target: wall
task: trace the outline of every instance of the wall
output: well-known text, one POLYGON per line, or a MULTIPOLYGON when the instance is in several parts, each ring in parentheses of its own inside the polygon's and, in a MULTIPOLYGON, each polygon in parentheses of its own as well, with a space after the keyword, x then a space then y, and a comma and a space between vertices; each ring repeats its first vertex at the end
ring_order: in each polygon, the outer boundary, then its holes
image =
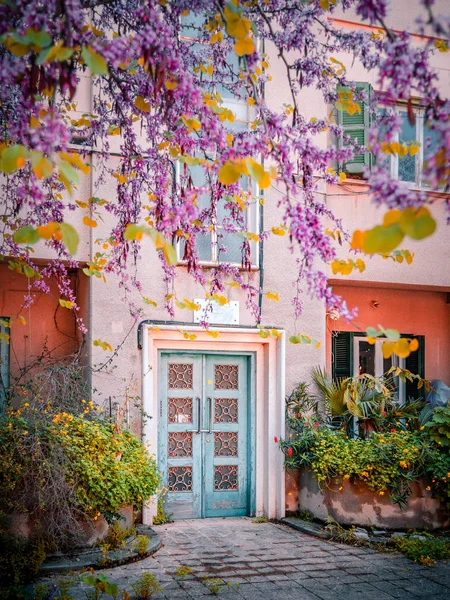
MULTIPOLYGON (((21 368, 31 364, 46 350, 51 357, 56 358, 63 357, 76 351, 80 347, 81 336, 76 326, 73 311, 61 307, 58 302, 59 294, 55 283, 52 284, 50 293, 32 292, 34 301, 29 308, 23 308, 24 298, 28 293, 27 279, 23 275, 10 271, 7 264, 0 264, 0 317, 9 317, 11 321, 10 336, 10 369, 13 376, 21 368), (25 320, 25 324, 21 323, 18 318, 20 314, 25 320)), ((85 296, 86 278, 81 272, 74 272, 72 278, 73 288, 81 299, 84 311, 86 306, 82 300, 85 296)))
POLYGON ((447 293, 439 291, 419 291, 415 289, 396 289, 384 287, 364 287, 353 285, 336 285, 334 289, 346 299, 350 305, 360 307, 358 316, 353 324, 346 323, 344 319, 328 322, 327 339, 327 370, 331 369, 331 329, 339 331, 356 331, 359 326, 364 332, 368 326, 376 326, 380 324, 387 328, 392 327, 403 333, 425 336, 425 376, 429 379, 441 379, 448 384, 450 383, 450 306, 447 293), (377 301, 380 305, 376 308, 371 307, 371 301, 377 301))

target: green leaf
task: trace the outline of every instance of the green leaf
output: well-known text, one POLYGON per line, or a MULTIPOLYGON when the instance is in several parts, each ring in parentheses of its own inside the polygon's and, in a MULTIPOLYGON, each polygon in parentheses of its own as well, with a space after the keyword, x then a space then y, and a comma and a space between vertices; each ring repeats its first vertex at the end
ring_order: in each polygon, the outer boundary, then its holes
POLYGON ((60 229, 62 236, 62 240, 70 254, 74 255, 76 253, 79 240, 78 234, 72 225, 65 223, 60 223, 60 229))
POLYGON ((368 337, 375 338, 379 336, 380 336, 380 332, 376 329, 373 327, 369 327, 366 329, 366 333, 368 337))
POLYGON ((28 152, 25 146, 16 144, 8 147, 4 149, 1 155, 1 170, 6 173, 11 173, 18 169, 23 167, 25 163, 25 160, 28 154, 28 152))
POLYGON ((104 75, 108 74, 108 67, 105 59, 90 46, 83 46, 82 51, 82 57, 93 75, 104 75))
POLYGON ((378 226, 366 232, 363 244, 363 251, 369 254, 376 253, 385 253, 393 251, 400 244, 404 237, 404 233, 400 227, 396 224, 395 224, 388 227, 378 226))
POLYGON ((28 28, 26 32, 26 37, 29 42, 41 48, 44 48, 48 46, 52 43, 52 38, 47 32, 43 31, 35 31, 34 29, 28 28))
POLYGON ((36 230, 30 224, 21 228, 14 233, 13 238, 14 242, 21 244, 26 243, 33 244, 39 241, 40 237, 36 230))

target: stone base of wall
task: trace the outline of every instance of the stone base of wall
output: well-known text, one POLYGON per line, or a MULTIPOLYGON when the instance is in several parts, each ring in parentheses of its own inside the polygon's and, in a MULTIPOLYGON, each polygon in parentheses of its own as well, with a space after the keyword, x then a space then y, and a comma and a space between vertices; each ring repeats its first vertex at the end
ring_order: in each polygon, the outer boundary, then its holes
POLYGON ((355 482, 334 480, 328 487, 324 485, 320 488, 318 483, 310 470, 303 469, 299 473, 299 508, 308 512, 314 517, 323 521, 330 517, 340 524, 351 526, 375 527, 400 530, 405 529, 438 529, 450 526, 450 516, 448 511, 425 489, 428 483, 424 481, 415 482, 411 486, 412 493, 406 506, 403 510, 391 501, 389 494, 381 495, 372 491, 362 482, 355 482), (342 486, 342 490, 337 489, 342 486))

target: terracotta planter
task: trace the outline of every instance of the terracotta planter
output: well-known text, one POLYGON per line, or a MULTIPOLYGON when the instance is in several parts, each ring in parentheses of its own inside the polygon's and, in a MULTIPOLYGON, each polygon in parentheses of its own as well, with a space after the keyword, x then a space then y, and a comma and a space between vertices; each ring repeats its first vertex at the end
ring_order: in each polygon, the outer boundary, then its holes
POLYGON ((371 491, 363 481, 340 480, 334 479, 328 487, 323 485, 321 490, 312 472, 308 469, 302 469, 299 474, 299 491, 298 495, 300 509, 308 511, 314 517, 323 521, 330 517, 342 525, 353 525, 394 529, 420 529, 427 528, 431 530, 450 526, 450 516, 448 511, 441 505, 439 501, 431 497, 431 493, 425 489, 428 483, 422 480, 411 484, 412 493, 405 508, 402 510, 392 502, 388 493, 381 496, 376 492, 371 491), (342 486, 342 490, 337 489, 342 486))

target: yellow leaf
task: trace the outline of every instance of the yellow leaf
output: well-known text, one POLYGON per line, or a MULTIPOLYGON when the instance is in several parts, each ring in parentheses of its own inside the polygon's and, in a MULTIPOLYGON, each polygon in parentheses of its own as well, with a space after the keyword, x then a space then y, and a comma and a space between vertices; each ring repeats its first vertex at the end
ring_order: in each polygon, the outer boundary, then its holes
POLYGON ((345 181, 347 177, 346 173, 342 172, 343 173, 340 173, 339 179, 339 183, 341 184, 345 181))
POLYGON ((382 343, 382 353, 384 358, 387 359, 391 356, 394 350, 394 343, 392 342, 387 341, 382 343))
POLYGON ((280 227, 272 227, 272 233, 275 235, 280 236, 284 236, 286 232, 284 228, 280 227))
POLYGON ((216 302, 217 302, 222 306, 228 303, 228 299, 224 296, 219 294, 214 294, 213 297, 216 302))
POLYGON ((17 322, 18 321, 23 325, 25 326, 26 325, 26 321, 24 317, 21 315, 20 314, 17 318, 17 322))
POLYGON ((397 355, 401 358, 405 358, 409 356, 410 352, 410 347, 409 340, 405 338, 400 338, 394 345, 394 350, 397 355))
POLYGON ((417 339, 415 338, 413 339, 412 339, 409 345, 409 349, 411 353, 412 352, 416 351, 419 347, 419 343, 417 339))
POLYGON ((143 297, 143 299, 145 303, 155 307, 157 307, 157 303, 153 300, 147 297, 143 297))
POLYGON ((228 185, 236 183, 244 172, 243 162, 240 160, 227 160, 222 166, 219 171, 218 176, 219 181, 224 185, 228 185))
POLYGON ((206 329, 206 334, 214 338, 214 339, 218 338, 220 334, 219 331, 207 330, 206 329))
POLYGON ((128 181, 128 177, 126 175, 122 175, 118 173, 114 173, 114 175, 113 176, 118 180, 119 184, 123 184, 127 182, 128 181))
POLYGON ((252 97, 248 97, 247 101, 248 105, 252 106, 255 105, 255 99, 252 97))
POLYGON ((79 154, 75 153, 71 153, 59 152, 61 159, 71 164, 81 170, 86 176, 90 171, 90 166, 84 162, 81 158, 79 154))
POLYGON ((50 222, 45 225, 38 226, 37 228, 37 232, 41 238, 46 239, 51 239, 54 234, 59 230, 59 224, 56 222, 50 222))
POLYGON ((170 90, 174 90, 178 86, 178 82, 173 79, 169 79, 169 78, 165 80, 165 85, 166 89, 170 90))
POLYGON ((184 301, 184 303, 187 309, 194 311, 196 311, 200 310, 201 306, 197 303, 191 301, 185 298, 184 301))
POLYGON ((368 336, 367 341, 370 345, 374 345, 376 342, 376 338, 370 337, 369 338, 368 336))
POLYGON ((238 13, 232 13, 226 6, 225 8, 226 30, 228 34, 238 40, 246 38, 251 29, 251 22, 240 14, 238 13))
POLYGON ((83 223, 87 226, 93 228, 97 227, 97 222, 87 216, 86 215, 83 219, 83 223))
POLYGON ((384 216, 383 221, 383 226, 386 227, 399 222, 401 217, 401 211, 397 209, 392 209, 387 212, 384 216))
POLYGON ((277 302, 279 301, 279 295, 278 293, 268 292, 264 295, 270 300, 273 300, 277 302))
POLYGON ((64 300, 60 298, 59 301, 59 303, 62 307, 70 309, 73 308, 74 304, 73 302, 66 300, 64 300))
POLYGON ((253 41, 250 37, 245 39, 240 39, 236 42, 234 47, 235 51, 238 56, 250 55, 255 52, 255 46, 253 41))
POLYGON ((135 100, 134 104, 138 109, 147 114, 150 110, 150 105, 142 96, 138 96, 135 100))

